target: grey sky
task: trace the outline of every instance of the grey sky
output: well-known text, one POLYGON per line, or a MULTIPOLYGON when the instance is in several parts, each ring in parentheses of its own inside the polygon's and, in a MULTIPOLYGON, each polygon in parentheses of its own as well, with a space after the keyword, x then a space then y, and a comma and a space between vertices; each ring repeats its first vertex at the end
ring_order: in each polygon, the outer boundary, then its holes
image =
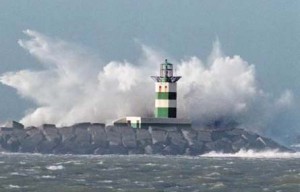
MULTIPOLYGON (((29 28, 40 32, 52 37, 56 37, 79 45, 87 48, 106 61, 115 60, 124 60, 135 61, 140 53, 140 49, 135 42, 136 39, 145 44, 165 51, 176 59, 180 59, 190 56, 196 55, 205 60, 210 52, 213 41, 218 37, 227 56, 240 55, 243 59, 256 66, 257 78, 262 88, 268 91, 271 96, 279 93, 286 89, 290 89, 294 94, 298 105, 300 90, 300 67, 299 63, 300 51, 300 1, 293 0, 289 1, 272 0, 274 1, 258 0, 245 1, 235 0, 176 1, 172 0, 161 1, 145 0, 126 1, 68 0, 63 1, 57 0, 42 1, 36 0, 13 1, 9 0, 0 0, 0 69, 1 73, 23 69, 39 67, 33 58, 17 44, 17 40, 24 37, 22 31, 29 28)), ((25 110, 33 104, 19 97, 13 89, 0 85, 1 98, 0 103, 0 120, 7 119, 18 119, 23 116, 25 110)), ((296 109, 292 115, 298 116, 300 111, 296 109)))

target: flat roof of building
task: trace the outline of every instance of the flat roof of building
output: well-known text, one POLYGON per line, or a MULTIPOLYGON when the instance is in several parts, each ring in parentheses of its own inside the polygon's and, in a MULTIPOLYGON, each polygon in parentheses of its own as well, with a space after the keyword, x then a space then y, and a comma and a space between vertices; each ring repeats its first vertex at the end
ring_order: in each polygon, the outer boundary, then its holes
POLYGON ((151 118, 145 117, 130 116, 128 117, 124 117, 113 122, 116 123, 127 123, 127 119, 133 119, 140 118, 140 122, 143 124, 175 124, 173 125, 180 124, 191 124, 191 120, 190 119, 176 118, 151 118))

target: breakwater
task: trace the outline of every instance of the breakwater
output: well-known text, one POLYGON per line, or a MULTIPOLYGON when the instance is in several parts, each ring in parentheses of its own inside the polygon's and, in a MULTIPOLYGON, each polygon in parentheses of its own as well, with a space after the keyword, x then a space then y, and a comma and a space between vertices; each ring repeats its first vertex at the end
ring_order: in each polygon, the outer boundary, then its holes
POLYGON ((233 153, 243 149, 247 150, 251 149, 259 151, 270 149, 277 149, 281 151, 289 151, 289 149, 279 144, 268 138, 244 130, 239 128, 215 129, 195 128, 164 128, 154 127, 147 129, 134 129, 130 127, 106 126, 103 124, 81 123, 71 126, 58 128, 54 125, 50 124, 45 124, 39 127, 25 127, 21 124, 14 122, 10 126, 0 128, 0 150, 8 152, 19 152, 55 154, 151 154, 174 155, 198 155, 213 151, 218 151, 226 153, 233 153))

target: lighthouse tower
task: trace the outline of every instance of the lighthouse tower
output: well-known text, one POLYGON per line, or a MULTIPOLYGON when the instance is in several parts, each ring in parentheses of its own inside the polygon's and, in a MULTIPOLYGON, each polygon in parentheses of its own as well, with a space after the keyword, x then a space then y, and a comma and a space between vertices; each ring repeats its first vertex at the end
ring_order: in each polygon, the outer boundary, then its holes
POLYGON ((160 76, 151 76, 151 78, 155 80, 155 90, 156 94, 155 105, 155 117, 158 118, 176 118, 177 116, 177 84, 176 82, 182 77, 180 76, 173 76, 173 64, 169 63, 166 58, 165 63, 160 64, 160 76))
POLYGON ((191 121, 188 119, 177 118, 177 81, 182 77, 178 76, 173 76, 173 65, 166 60, 160 66, 160 76, 151 76, 155 81, 155 91, 156 95, 155 102, 155 117, 128 116, 121 118, 117 120, 112 123, 116 126, 122 126, 127 127, 129 126, 133 128, 142 129, 154 129, 175 128, 173 127, 180 128, 191 128, 191 121))

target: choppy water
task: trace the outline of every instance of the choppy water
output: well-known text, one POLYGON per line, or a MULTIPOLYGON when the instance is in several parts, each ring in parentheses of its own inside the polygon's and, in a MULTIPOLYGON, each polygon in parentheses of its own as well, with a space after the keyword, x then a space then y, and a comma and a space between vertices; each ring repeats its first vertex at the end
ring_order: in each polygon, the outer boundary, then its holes
POLYGON ((0 191, 49 191, 54 192, 62 191, 66 192, 71 191, 82 191, 86 192, 93 191, 159 191, 196 191, 217 191, 244 192, 251 191, 255 192, 259 191, 296 192, 300 191, 300 153, 291 154, 287 153, 266 152, 264 153, 242 152, 233 155, 228 155, 212 153, 199 157, 157 156, 139 156, 135 155, 127 156, 119 156, 115 155, 107 156, 82 156, 66 155, 62 156, 50 155, 26 154, 0 154, 0 191))

